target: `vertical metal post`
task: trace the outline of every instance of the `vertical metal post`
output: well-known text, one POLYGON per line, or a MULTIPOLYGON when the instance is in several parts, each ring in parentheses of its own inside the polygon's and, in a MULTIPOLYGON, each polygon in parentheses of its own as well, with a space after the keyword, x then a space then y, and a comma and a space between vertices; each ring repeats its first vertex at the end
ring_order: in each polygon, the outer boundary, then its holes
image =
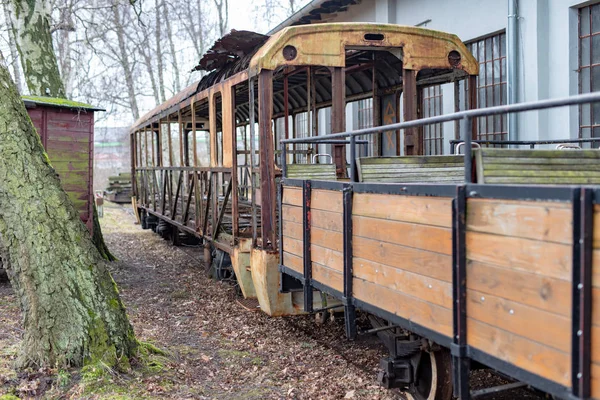
POLYGON ((311 239, 311 180, 307 180, 303 182, 303 248, 304 284, 304 312, 313 312, 313 300, 312 277, 311 239))
POLYGON ((287 175, 287 143, 281 143, 281 160, 282 178, 286 179, 287 175))
POLYGON ((259 107, 258 111, 259 119, 260 177, 261 202, 260 221, 260 229, 262 244, 263 249, 269 248, 273 249, 276 244, 276 222, 275 218, 276 206, 275 167, 274 144, 272 128, 273 104, 273 71, 267 70, 262 70, 259 74, 259 92, 258 101, 259 107))
POLYGON ((453 264, 453 338, 451 347, 452 359, 454 396, 462 400, 469 400, 470 396, 469 387, 469 378, 470 362, 467 352, 467 304, 466 295, 467 287, 466 264, 466 206, 467 198, 465 185, 457 186, 457 194, 453 202, 452 212, 453 216, 452 238, 454 251, 453 264))
MULTIPOLYGON (((283 235, 283 214, 282 210, 283 194, 283 180, 281 180, 278 186, 278 193, 277 198, 278 210, 279 222, 278 231, 279 241, 278 245, 279 255, 279 264, 282 265, 284 264, 283 235)), ((280 281, 279 282, 279 292, 282 293, 284 289, 284 275, 281 271, 279 274, 280 281)))
POLYGON ((573 190, 572 199, 573 226, 572 303, 572 339, 571 370, 572 392, 576 398, 585 399, 589 398, 591 394, 591 332, 592 316, 591 312, 592 302, 592 263, 593 241, 593 195, 592 190, 584 188, 577 188, 573 190))
POLYGON ((356 136, 351 134, 350 139, 350 159, 351 157, 350 166, 350 177, 352 182, 358 182, 357 170, 356 161, 356 136))
POLYGON ((343 276, 344 281, 343 290, 343 301, 345 312, 345 328, 347 338, 351 340, 355 339, 357 334, 355 307, 352 300, 353 294, 353 249, 352 240, 353 230, 352 219, 353 197, 353 187, 346 183, 343 190, 343 255, 344 259, 343 276))
POLYGON ((249 78, 249 114, 250 136, 250 175, 251 197, 251 213, 252 235, 252 247, 256 246, 257 236, 257 220, 256 216, 257 210, 256 205, 255 182, 254 172, 255 140, 255 103, 254 82, 254 78, 249 78))
POLYGON ((464 123, 462 129, 462 136, 465 143, 465 153, 464 158, 465 172, 465 183, 472 183, 472 123, 472 119, 469 117, 464 117, 464 123))

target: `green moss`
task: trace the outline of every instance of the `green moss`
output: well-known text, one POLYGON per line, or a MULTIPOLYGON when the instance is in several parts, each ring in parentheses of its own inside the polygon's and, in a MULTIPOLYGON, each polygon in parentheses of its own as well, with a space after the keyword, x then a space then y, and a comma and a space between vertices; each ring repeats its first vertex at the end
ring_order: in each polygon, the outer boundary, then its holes
POLYGON ((22 99, 34 102, 37 104, 43 104, 52 105, 69 108, 93 109, 97 109, 97 107, 84 103, 70 100, 62 98, 51 97, 37 96, 22 96, 22 99))
POLYGON ((16 396, 12 394, 3 394, 5 395, 0 395, 0 400, 19 400, 19 397, 16 396))

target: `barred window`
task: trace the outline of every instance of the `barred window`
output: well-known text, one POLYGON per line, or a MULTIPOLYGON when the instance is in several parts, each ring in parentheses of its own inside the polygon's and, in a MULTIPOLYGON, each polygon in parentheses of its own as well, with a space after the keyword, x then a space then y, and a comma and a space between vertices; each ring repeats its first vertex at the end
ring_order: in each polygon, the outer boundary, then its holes
MULTIPOLYGON (((600 4, 583 7, 579 9, 579 71, 579 93, 587 93, 600 90, 600 4)), ((579 119, 579 138, 600 137, 600 104, 586 104, 580 106, 579 119)))
MULTIPOLYGON (((506 33, 501 33, 477 40, 467 44, 474 57, 478 60, 480 68, 479 75, 477 79, 477 95, 478 103, 477 108, 482 108, 507 104, 507 78, 506 55, 506 33)), ((477 119, 478 139, 485 140, 507 140, 508 136, 507 121, 506 115, 494 116, 482 117, 477 119)))
MULTIPOLYGON (((422 115, 424 118, 442 115, 443 113, 442 105, 443 101, 441 86, 439 85, 433 85, 435 86, 424 87, 422 93, 422 115)), ((442 122, 437 124, 423 126, 424 155, 443 155, 443 126, 442 122)))

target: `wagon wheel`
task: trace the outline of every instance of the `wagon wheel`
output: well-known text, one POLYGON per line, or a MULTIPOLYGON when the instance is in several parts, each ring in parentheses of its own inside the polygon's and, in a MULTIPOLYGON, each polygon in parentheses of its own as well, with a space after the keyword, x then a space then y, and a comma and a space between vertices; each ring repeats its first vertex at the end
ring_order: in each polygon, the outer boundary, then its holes
POLYGON ((450 351, 443 349, 442 350, 433 352, 422 352, 420 362, 417 371, 418 380, 410 385, 409 391, 406 394, 409 400, 451 400, 453 392, 452 382, 451 359, 450 351))

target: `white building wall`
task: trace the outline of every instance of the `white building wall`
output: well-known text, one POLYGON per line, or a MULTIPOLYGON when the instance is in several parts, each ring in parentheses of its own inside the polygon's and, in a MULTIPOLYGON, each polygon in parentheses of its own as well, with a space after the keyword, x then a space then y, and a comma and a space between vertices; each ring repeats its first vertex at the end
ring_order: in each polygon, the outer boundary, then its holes
MULTIPOLYGON (((577 70, 578 66, 577 13, 576 7, 596 2, 577 0, 519 0, 518 102, 570 96, 578 92, 577 70)), ((396 23, 404 25, 415 25, 456 34, 460 39, 466 42, 491 34, 506 30, 508 19, 508 0, 363 0, 360 4, 350 7, 348 12, 341 13, 331 22, 373 22, 396 23)), ((578 107, 573 107, 542 112, 522 114, 518 117, 518 140, 573 138, 578 137, 578 107)), ((443 89, 445 114, 454 110, 452 86, 446 85, 443 89)), ((446 139, 453 135, 453 126, 447 123, 444 127, 446 139)))

